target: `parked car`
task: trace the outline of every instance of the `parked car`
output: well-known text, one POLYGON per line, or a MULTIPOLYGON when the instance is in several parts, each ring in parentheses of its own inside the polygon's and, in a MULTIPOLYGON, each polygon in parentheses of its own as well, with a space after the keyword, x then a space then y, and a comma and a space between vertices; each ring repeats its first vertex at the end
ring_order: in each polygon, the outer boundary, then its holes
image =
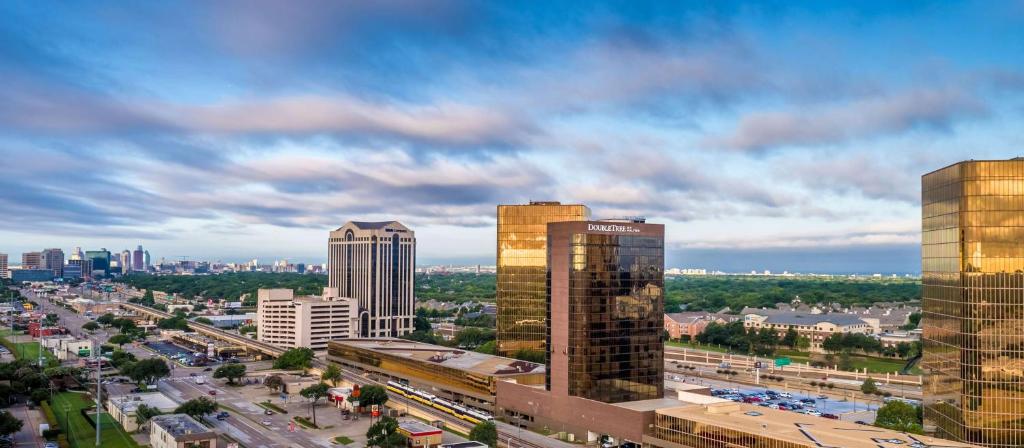
POLYGON ((261 423, 266 426, 267 426, 271 425, 272 421, 269 419, 263 419, 261 423))
POLYGON ((265 409, 264 414, 267 415, 272 415, 275 413, 269 409, 265 409))
POLYGON ((839 419, 838 415, 833 414, 829 413, 825 413, 820 416, 829 419, 837 420, 839 419))

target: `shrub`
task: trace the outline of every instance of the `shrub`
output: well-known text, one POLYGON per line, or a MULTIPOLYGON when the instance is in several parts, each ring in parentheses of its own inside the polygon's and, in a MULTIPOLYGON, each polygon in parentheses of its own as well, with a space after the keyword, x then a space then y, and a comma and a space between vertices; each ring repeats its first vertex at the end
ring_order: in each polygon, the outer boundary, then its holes
POLYGON ((833 383, 827 383, 827 387, 830 389, 834 388, 835 386, 835 384, 833 383))
POLYGON ((42 432, 42 437, 47 440, 52 440, 56 439, 61 432, 60 429, 56 429, 52 428, 51 429, 47 429, 42 432))

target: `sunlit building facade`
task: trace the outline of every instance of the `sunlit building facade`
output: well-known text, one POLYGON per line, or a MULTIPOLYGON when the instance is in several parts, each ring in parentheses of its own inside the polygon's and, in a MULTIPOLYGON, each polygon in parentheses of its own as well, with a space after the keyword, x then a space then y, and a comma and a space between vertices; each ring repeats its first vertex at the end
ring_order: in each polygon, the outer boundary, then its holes
POLYGON ((550 324, 547 332, 548 390, 606 403, 617 403, 662 398, 664 383, 663 319, 664 307, 664 225, 636 222, 587 221, 550 223, 548 227, 548 288, 550 297, 546 305, 550 324))
POLYGON ((546 322, 547 225, 552 222, 590 220, 590 209, 583 205, 573 205, 556 202, 532 202, 524 205, 498 205, 497 210, 497 288, 496 292, 497 310, 497 351, 499 355, 513 357, 523 355, 523 351, 531 352, 539 359, 544 354, 546 322))
POLYGON ((939 437, 992 447, 1024 447, 1024 158, 1002 161, 965 161, 924 175, 922 179, 922 215, 923 333, 924 355, 922 366, 926 374, 924 394, 926 427, 934 429, 939 437))

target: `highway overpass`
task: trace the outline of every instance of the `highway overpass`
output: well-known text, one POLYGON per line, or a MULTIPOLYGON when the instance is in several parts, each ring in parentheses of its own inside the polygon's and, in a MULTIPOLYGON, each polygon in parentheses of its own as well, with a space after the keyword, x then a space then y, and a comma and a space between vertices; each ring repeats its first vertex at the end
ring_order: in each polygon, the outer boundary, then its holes
MULTIPOLYGON (((237 334, 225 331, 212 326, 191 321, 187 321, 189 328, 198 333, 217 339, 240 345, 253 352, 259 353, 263 355, 276 358, 285 352, 286 349, 262 342, 237 334)), ((163 319, 175 317, 172 314, 137 304, 127 303, 122 303, 120 308, 157 319, 163 319)))

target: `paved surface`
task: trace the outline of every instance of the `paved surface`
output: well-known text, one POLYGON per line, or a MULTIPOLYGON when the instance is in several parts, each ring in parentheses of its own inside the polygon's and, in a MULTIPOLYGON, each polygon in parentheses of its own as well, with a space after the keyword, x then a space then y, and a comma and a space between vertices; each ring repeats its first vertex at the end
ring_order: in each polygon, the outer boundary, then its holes
POLYGON ((23 421, 23 425, 20 431, 14 435, 14 447, 33 448, 41 448, 45 442, 39 435, 39 423, 45 423, 45 417, 37 410, 28 410, 24 404, 19 404, 7 409, 15 417, 23 421))

